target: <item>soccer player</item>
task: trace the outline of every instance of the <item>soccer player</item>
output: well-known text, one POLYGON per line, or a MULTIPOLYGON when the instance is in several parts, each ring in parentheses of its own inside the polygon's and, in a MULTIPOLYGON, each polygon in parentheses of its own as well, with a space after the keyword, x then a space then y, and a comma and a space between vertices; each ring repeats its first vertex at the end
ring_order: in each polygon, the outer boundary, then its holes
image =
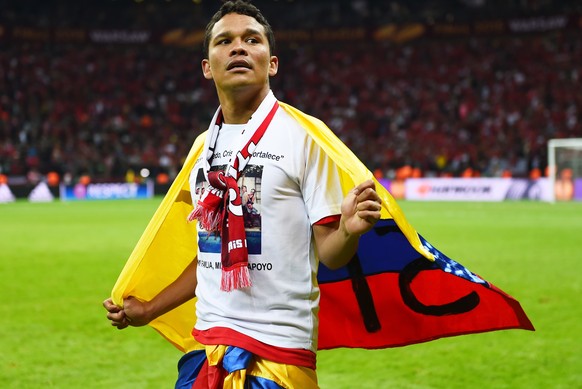
POLYGON ((319 291, 316 276, 319 261, 334 270, 350 261, 357 248, 359 237, 371 229, 380 217, 381 203, 372 180, 361 183, 344 197, 335 165, 294 118, 281 107, 270 89, 269 78, 277 75, 279 62, 273 54, 274 36, 270 25, 258 9, 247 1, 226 1, 207 24, 202 65, 203 77, 214 82, 220 104, 205 136, 204 148, 190 175, 190 185, 194 209, 189 219, 198 223, 198 255, 179 277, 150 301, 127 297, 121 309, 108 298, 103 304, 108 311, 107 317, 118 329, 143 325, 196 296, 196 322, 192 336, 207 349, 186 354, 179 363, 179 376, 176 387, 231 387, 243 381, 250 387, 261 387, 267 381, 274 387, 317 388, 316 361, 319 291), (260 197, 259 236, 245 230, 243 207, 240 190, 242 178, 253 185, 255 203, 260 197))

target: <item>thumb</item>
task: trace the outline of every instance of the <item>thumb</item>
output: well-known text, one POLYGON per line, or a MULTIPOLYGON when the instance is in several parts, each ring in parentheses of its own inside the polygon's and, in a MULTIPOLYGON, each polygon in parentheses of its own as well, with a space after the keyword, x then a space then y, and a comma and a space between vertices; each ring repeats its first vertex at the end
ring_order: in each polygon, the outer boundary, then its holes
POLYGON ((105 309, 110 312, 114 313, 118 312, 122 310, 122 308, 113 303, 112 299, 111 298, 107 298, 109 299, 104 300, 102 304, 105 309))

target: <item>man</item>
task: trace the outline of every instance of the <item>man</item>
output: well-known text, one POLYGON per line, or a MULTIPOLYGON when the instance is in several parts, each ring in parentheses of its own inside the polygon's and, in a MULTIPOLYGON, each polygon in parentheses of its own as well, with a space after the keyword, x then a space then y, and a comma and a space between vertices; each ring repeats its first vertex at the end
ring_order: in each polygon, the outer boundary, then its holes
POLYGON ((238 0, 225 2, 207 25, 202 66, 204 77, 214 81, 220 106, 210 125, 201 157, 197 159, 190 177, 190 186, 195 208, 189 219, 198 221, 198 254, 177 279, 148 302, 128 296, 121 309, 108 298, 103 304, 113 325, 120 329, 130 326, 142 326, 196 296, 197 321, 193 333, 197 341, 206 346, 205 353, 188 354, 180 364, 180 375, 177 386, 211 387, 245 382, 249 385, 260 385, 262 380, 269 380, 283 387, 317 388, 315 369, 317 342, 319 289, 316 280, 318 260, 333 270, 348 263, 357 249, 359 237, 371 229, 380 217, 381 201, 371 180, 361 183, 344 197, 335 165, 292 116, 279 106, 269 87, 269 79, 278 73, 278 58, 273 55, 274 39, 271 27, 257 8, 248 3, 238 0), (236 181, 251 169, 256 181, 260 182, 261 210, 261 236, 245 234, 241 198, 236 181), (204 196, 195 195, 199 188, 205 188, 204 196))

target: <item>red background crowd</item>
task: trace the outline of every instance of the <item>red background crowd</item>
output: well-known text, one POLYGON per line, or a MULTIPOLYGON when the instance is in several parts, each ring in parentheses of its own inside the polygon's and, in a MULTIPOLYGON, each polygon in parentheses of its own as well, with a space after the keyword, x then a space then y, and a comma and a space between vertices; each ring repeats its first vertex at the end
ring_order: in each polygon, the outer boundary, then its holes
MULTIPOLYGON (((438 176, 536 177, 545 174, 547 139, 582 136, 582 32, 561 31, 552 33, 508 34, 444 39, 427 37, 403 43, 369 39, 307 42, 287 40, 279 43, 276 53, 280 58, 280 72, 270 83, 277 97, 324 121, 379 177, 438 176)), ((72 44, 0 40, 0 175, 31 182, 47 177, 74 182, 82 177, 97 181, 120 181, 145 169, 161 180, 171 180, 177 172, 195 136, 204 130, 217 105, 213 85, 200 75, 201 47, 184 48, 157 44, 72 44)), ((373 7, 374 2, 351 1, 360 14, 340 9, 328 25, 350 19, 352 25, 384 22, 387 11, 399 20, 420 11, 404 7, 405 2, 391 2, 387 9, 373 7)), ((5 25, 33 23, 30 13, 21 7, 3 14, 5 25)), ((34 18, 37 23, 72 25, 78 16, 72 11, 62 11, 61 18, 34 18)), ((313 6, 312 18, 305 18, 306 25, 314 24, 326 9, 313 6)), ((200 6, 184 24, 206 17, 206 8, 200 6)), ((285 18, 277 22, 284 28, 298 20, 285 18)), ((143 17, 131 18, 129 10, 125 18, 144 25, 143 17)), ((159 25, 169 21, 156 13, 159 25)), ((278 17, 266 14, 274 22, 278 17)), ((518 12, 517 6, 507 10, 518 12)))

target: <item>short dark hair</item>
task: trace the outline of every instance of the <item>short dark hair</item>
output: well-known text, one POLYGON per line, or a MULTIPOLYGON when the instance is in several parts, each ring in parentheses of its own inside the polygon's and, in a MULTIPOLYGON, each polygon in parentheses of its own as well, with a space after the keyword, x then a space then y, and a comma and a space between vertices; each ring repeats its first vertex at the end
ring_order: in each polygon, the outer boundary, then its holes
POLYGON ((269 23, 258 8, 249 2, 242 0, 225 1, 220 9, 215 13, 207 25, 205 31, 203 46, 203 52, 204 58, 208 58, 209 54, 209 48, 212 30, 215 24, 226 15, 232 13, 253 17, 256 21, 264 27, 265 33, 268 41, 270 53, 272 55, 275 49, 275 39, 273 30, 269 23))

